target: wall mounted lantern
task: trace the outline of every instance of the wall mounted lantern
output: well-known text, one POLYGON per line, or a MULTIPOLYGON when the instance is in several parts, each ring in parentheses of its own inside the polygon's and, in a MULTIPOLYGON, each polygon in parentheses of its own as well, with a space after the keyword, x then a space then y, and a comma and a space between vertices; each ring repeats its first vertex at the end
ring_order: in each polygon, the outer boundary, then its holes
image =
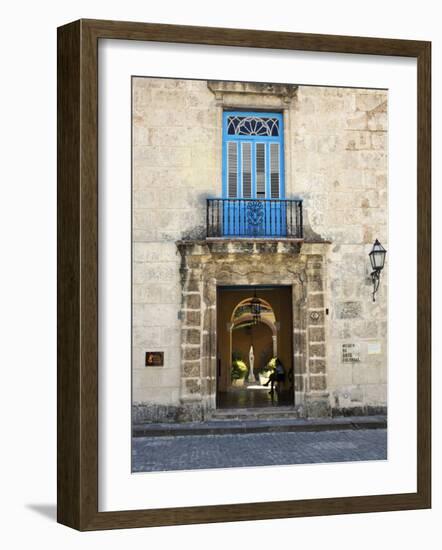
POLYGON ((251 299, 250 307, 253 318, 253 324, 257 325, 260 320, 261 314, 261 303, 256 294, 256 290, 255 288, 254 296, 252 300, 251 299))
POLYGON ((384 267, 386 253, 387 253, 386 249, 382 246, 380 242, 376 239, 373 245, 373 247, 369 254, 371 265, 373 270, 371 274, 371 277, 373 285, 373 302, 375 302, 375 295, 378 290, 380 282, 380 273, 384 267))

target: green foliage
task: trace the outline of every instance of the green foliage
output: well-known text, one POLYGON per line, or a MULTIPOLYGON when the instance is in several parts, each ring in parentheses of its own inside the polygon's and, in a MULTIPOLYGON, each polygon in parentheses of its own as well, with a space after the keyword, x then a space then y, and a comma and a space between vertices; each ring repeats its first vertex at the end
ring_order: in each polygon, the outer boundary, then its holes
POLYGON ((276 365, 277 357, 272 357, 264 367, 262 367, 261 372, 266 373, 270 373, 274 371, 276 367, 276 365))
POLYGON ((240 359, 234 359, 232 362, 231 377, 231 381, 235 380, 244 379, 246 376, 248 372, 248 368, 245 362, 240 359))

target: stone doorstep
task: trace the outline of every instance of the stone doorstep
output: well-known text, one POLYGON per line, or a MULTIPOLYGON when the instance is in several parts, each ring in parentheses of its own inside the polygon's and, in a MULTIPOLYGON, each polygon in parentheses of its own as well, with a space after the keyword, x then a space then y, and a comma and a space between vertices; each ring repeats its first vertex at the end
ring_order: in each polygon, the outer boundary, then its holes
POLYGON ((140 424, 133 427, 133 437, 204 435, 242 434, 286 432, 311 432, 344 430, 387 429, 387 416, 344 417, 313 419, 286 418, 282 417, 262 419, 231 419, 218 419, 202 422, 163 424, 140 424))
POLYGON ((273 407, 267 407, 259 408, 261 407, 247 408, 233 408, 217 409, 211 413, 210 421, 219 422, 226 420, 255 420, 264 419, 262 420, 288 418, 295 419, 299 418, 299 413, 296 408, 289 406, 277 406, 273 407))

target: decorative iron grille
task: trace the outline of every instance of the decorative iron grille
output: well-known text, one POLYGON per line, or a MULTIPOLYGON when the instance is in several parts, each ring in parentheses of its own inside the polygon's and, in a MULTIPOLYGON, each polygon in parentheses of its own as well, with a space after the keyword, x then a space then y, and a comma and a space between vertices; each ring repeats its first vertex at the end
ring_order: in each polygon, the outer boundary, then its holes
POLYGON ((274 137, 279 136, 279 122, 278 118, 257 116, 249 116, 230 115, 227 119, 227 131, 228 135, 257 136, 270 136, 274 137))
POLYGON ((212 238, 223 237, 281 238, 303 238, 302 200, 268 199, 263 200, 255 199, 207 199, 207 236, 212 238))

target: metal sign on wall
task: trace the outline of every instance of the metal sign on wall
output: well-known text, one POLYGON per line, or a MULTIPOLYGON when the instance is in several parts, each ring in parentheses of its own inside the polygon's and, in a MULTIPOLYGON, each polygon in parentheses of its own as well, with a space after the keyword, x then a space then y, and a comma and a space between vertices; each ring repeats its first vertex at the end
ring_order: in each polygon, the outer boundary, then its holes
POLYGON ((342 345, 342 362, 347 363, 360 362, 360 355, 359 346, 354 343, 347 343, 342 345))
POLYGON ((145 357, 145 366, 148 367, 155 367, 164 366, 164 352, 158 351, 153 351, 151 352, 146 352, 145 357))

